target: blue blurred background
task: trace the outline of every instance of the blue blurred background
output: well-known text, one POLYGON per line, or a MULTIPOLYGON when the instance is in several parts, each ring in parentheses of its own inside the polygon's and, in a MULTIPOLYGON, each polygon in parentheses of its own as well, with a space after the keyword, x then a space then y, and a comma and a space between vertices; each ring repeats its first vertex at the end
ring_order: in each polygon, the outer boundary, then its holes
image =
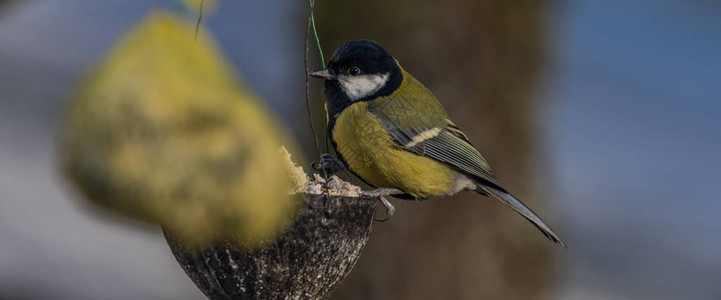
POLYGON ((567 218, 577 244, 565 262, 567 273, 562 295, 581 300, 587 291, 597 294, 599 299, 615 298, 672 299, 721 299, 721 217, 721 176, 717 170, 721 167, 721 24, 721 3, 713 1, 594 1, 567 1, 557 15, 554 62, 545 96, 555 103, 547 111, 549 141, 546 145, 559 195, 558 207, 567 218))
MULTIPOLYGON (((538 113, 543 125, 537 138, 544 149, 538 158, 537 176, 545 177, 554 198, 550 206, 564 222, 556 226, 570 245, 569 251, 554 251, 561 272, 556 284, 543 299, 721 299, 721 174, 721 41, 721 3, 713 1, 610 1, 568 0, 554 2, 548 12, 550 34, 544 44, 551 56, 541 73, 542 85, 537 98, 546 104, 538 113)), ((122 0, 91 1, 71 0, 40 1, 22 0, 0 6, 0 299, 200 299, 204 298, 176 264, 158 230, 137 231, 102 221, 82 210, 57 174, 53 141, 62 107, 77 80, 112 46, 116 39, 154 7, 169 6, 170 1, 122 0)), ((305 132, 306 120, 298 103, 303 102, 303 2, 268 0, 264 1, 225 1, 203 24, 211 29, 226 53, 252 86, 298 134, 305 132)))

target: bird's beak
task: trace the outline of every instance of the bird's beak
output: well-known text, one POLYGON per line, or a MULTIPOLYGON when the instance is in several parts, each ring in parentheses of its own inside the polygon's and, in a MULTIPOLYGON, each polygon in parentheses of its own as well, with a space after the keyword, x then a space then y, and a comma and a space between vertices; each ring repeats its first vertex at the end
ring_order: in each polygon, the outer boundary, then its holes
POLYGON ((327 68, 325 68, 316 70, 310 72, 309 75, 314 77, 329 80, 334 80, 335 76, 331 73, 331 70, 327 68))

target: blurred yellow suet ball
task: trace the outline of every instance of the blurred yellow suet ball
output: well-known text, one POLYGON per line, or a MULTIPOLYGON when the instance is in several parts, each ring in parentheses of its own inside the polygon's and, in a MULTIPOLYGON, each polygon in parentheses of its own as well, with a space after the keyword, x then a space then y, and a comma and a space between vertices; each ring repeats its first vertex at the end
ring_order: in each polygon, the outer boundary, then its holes
POLYGON ((168 13, 158 12, 152 14, 119 42, 104 61, 84 80, 68 107, 60 142, 63 169, 86 199, 126 216, 161 225, 179 237, 198 244, 233 237, 248 243, 274 237, 293 216, 296 206, 290 195, 290 180, 285 161, 278 150, 282 144, 292 150, 296 149, 256 95, 242 85, 226 60, 206 33, 201 31, 196 42, 194 24, 187 23, 168 13))

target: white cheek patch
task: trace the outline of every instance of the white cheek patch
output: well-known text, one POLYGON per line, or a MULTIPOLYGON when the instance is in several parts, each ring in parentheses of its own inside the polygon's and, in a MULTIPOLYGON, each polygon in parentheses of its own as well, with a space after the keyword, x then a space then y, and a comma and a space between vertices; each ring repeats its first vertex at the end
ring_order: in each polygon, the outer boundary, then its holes
POLYGON ((360 99, 373 94, 382 88, 388 80, 390 73, 384 73, 386 74, 364 75, 353 76, 347 75, 342 75, 338 78, 341 87, 344 92, 352 101, 360 99))

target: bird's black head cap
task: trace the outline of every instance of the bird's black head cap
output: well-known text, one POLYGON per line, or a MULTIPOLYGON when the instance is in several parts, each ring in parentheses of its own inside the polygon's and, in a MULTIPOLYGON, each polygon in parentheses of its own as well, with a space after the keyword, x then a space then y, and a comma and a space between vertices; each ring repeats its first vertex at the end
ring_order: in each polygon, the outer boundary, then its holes
POLYGON ((376 74, 391 73, 399 69, 396 62, 392 55, 380 44, 371 40, 353 40, 341 45, 334 53, 327 66, 337 73, 348 73, 353 66, 358 67, 363 74, 376 74))
POLYGON ((403 77, 400 67, 395 59, 383 46, 376 42, 371 40, 355 40, 344 43, 336 50, 328 64, 328 71, 332 77, 325 80, 325 94, 329 115, 334 116, 348 106, 353 102, 369 100, 392 94, 401 84, 403 77), (384 85, 376 91, 371 94, 352 100, 342 88, 338 80, 339 76, 362 76, 365 75, 388 75, 384 85))

